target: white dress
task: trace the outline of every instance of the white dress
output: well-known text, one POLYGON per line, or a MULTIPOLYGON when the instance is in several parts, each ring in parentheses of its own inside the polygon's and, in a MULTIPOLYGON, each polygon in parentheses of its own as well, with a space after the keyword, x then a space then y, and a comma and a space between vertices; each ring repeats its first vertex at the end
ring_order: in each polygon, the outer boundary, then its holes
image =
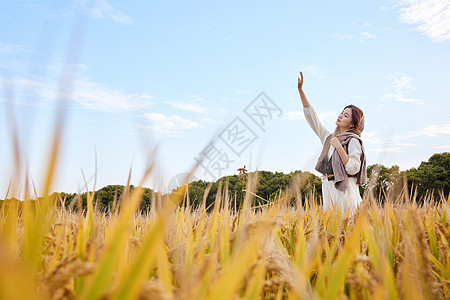
MULTIPOLYGON (((337 190, 334 185, 335 181, 333 180, 329 180, 323 176, 322 179, 322 189, 323 205, 325 210, 334 207, 340 209, 344 212, 347 209, 354 211, 362 201, 360 194, 358 185, 356 183, 356 177, 348 177, 348 187, 344 192, 337 190)), ((357 139, 353 138, 349 141, 348 150, 349 161, 345 165, 345 169, 348 175, 356 175, 359 171, 361 166, 361 162, 360 160, 362 152, 360 143, 357 139)), ((323 145, 327 137, 331 134, 321 123, 315 111, 312 106, 304 108, 304 114, 307 121, 313 130, 321 140, 322 145, 323 145)), ((335 148, 331 144, 327 158, 330 158, 335 148)))

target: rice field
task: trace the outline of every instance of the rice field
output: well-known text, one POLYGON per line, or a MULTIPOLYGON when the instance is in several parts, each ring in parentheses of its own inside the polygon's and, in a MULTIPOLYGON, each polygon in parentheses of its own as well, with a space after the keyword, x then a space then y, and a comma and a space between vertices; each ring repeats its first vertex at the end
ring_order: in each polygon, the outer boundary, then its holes
POLYGON ((213 209, 207 210, 205 206, 190 207, 185 190, 180 193, 158 197, 150 210, 145 212, 137 211, 144 189, 136 187, 131 194, 127 188, 115 209, 107 213, 95 210, 95 193, 88 193, 87 211, 65 210, 62 199, 43 198, 34 206, 28 198, 21 209, 16 205, 3 206, 0 213, 0 299, 346 299, 450 299, 450 294, 449 207, 450 199, 442 196, 439 203, 429 202, 419 206, 408 191, 389 199, 382 204, 368 192, 364 197, 363 203, 354 213, 337 210, 324 210, 318 203, 315 195, 300 195, 298 186, 291 186, 274 201, 258 209, 253 208, 256 178, 249 178, 243 203, 237 210, 225 184, 219 189, 213 209))

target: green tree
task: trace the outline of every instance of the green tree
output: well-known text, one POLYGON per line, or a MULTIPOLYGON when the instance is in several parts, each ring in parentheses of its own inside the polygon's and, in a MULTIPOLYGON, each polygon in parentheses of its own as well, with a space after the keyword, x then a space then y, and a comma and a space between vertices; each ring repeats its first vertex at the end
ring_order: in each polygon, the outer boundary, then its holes
MULTIPOLYGON (((258 197, 254 197, 254 205, 261 205, 274 200, 279 194, 284 192, 291 183, 294 178, 296 179, 296 187, 300 188, 301 196, 313 191, 317 195, 321 193, 321 186, 319 178, 312 173, 297 171, 286 174, 281 172, 259 171, 258 181, 255 193, 258 197)), ((247 180, 255 174, 250 172, 246 178, 241 178, 237 175, 225 176, 214 182, 208 182, 201 180, 190 182, 188 191, 190 202, 193 207, 199 207, 202 203, 207 186, 211 183, 211 188, 206 198, 206 207, 212 208, 219 188, 219 182, 222 182, 222 192, 227 187, 232 207, 240 207, 245 195, 245 190, 247 187, 247 180)), ((178 188, 171 192, 180 192, 178 188)), ((293 195, 293 200, 298 195, 293 195)))
POLYGON ((450 152, 443 152, 445 153, 432 155, 427 162, 422 162, 418 168, 413 168, 407 171, 407 177, 410 188, 417 187, 418 192, 420 197, 426 196, 427 191, 432 192, 436 198, 439 197, 439 193, 443 192, 445 196, 448 196, 450 192, 450 152))
POLYGON ((119 200, 119 199, 123 194, 123 192, 125 188, 123 185, 108 185, 98 190, 95 194, 95 201, 99 201, 97 203, 99 209, 102 210, 110 209, 115 199, 119 200))
POLYGON ((367 167, 367 173, 369 180, 368 187, 373 189, 375 197, 383 201, 386 197, 393 198, 397 197, 401 191, 402 187, 403 180, 405 173, 398 168, 400 167, 396 165, 389 167, 379 164, 374 164, 367 167))

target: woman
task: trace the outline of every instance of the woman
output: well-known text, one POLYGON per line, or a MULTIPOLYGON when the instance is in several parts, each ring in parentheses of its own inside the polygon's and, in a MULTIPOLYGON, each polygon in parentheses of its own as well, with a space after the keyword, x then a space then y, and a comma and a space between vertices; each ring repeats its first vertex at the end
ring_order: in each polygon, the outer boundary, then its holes
POLYGON ((303 75, 300 71, 301 78, 298 78, 298 88, 300 95, 306 120, 322 142, 323 148, 315 169, 323 174, 322 179, 322 192, 324 209, 336 207, 344 211, 349 208, 352 211, 356 209, 362 200, 359 191, 358 185, 365 184, 367 179, 365 154, 360 135, 364 127, 364 116, 362 111, 354 105, 347 105, 335 121, 337 126, 333 134, 332 134, 323 126, 318 118, 316 113, 308 101, 302 88, 303 84, 303 75))

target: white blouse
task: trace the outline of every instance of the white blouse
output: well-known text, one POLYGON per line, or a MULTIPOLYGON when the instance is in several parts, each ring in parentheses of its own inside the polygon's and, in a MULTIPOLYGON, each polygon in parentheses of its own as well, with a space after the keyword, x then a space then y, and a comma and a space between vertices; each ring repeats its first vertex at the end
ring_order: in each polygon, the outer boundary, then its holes
MULTIPOLYGON (((356 177, 349 177, 348 187, 346 191, 342 192, 336 189, 334 185, 334 180, 328 180, 326 177, 321 179, 323 183, 322 188, 323 203, 325 209, 329 206, 339 206, 343 210, 347 208, 355 209, 362 200, 360 195, 358 186, 356 184, 356 177)), ((355 175, 359 172, 361 165, 361 159, 362 150, 360 142, 353 137, 348 144, 348 152, 349 160, 345 165, 345 169, 348 175, 355 175)), ((331 134, 322 124, 312 106, 308 107, 304 107, 303 109, 305 117, 308 123, 320 139, 322 144, 323 145, 327 137, 331 134)), ((331 144, 327 156, 328 160, 333 153, 334 149, 336 149, 331 144)))

